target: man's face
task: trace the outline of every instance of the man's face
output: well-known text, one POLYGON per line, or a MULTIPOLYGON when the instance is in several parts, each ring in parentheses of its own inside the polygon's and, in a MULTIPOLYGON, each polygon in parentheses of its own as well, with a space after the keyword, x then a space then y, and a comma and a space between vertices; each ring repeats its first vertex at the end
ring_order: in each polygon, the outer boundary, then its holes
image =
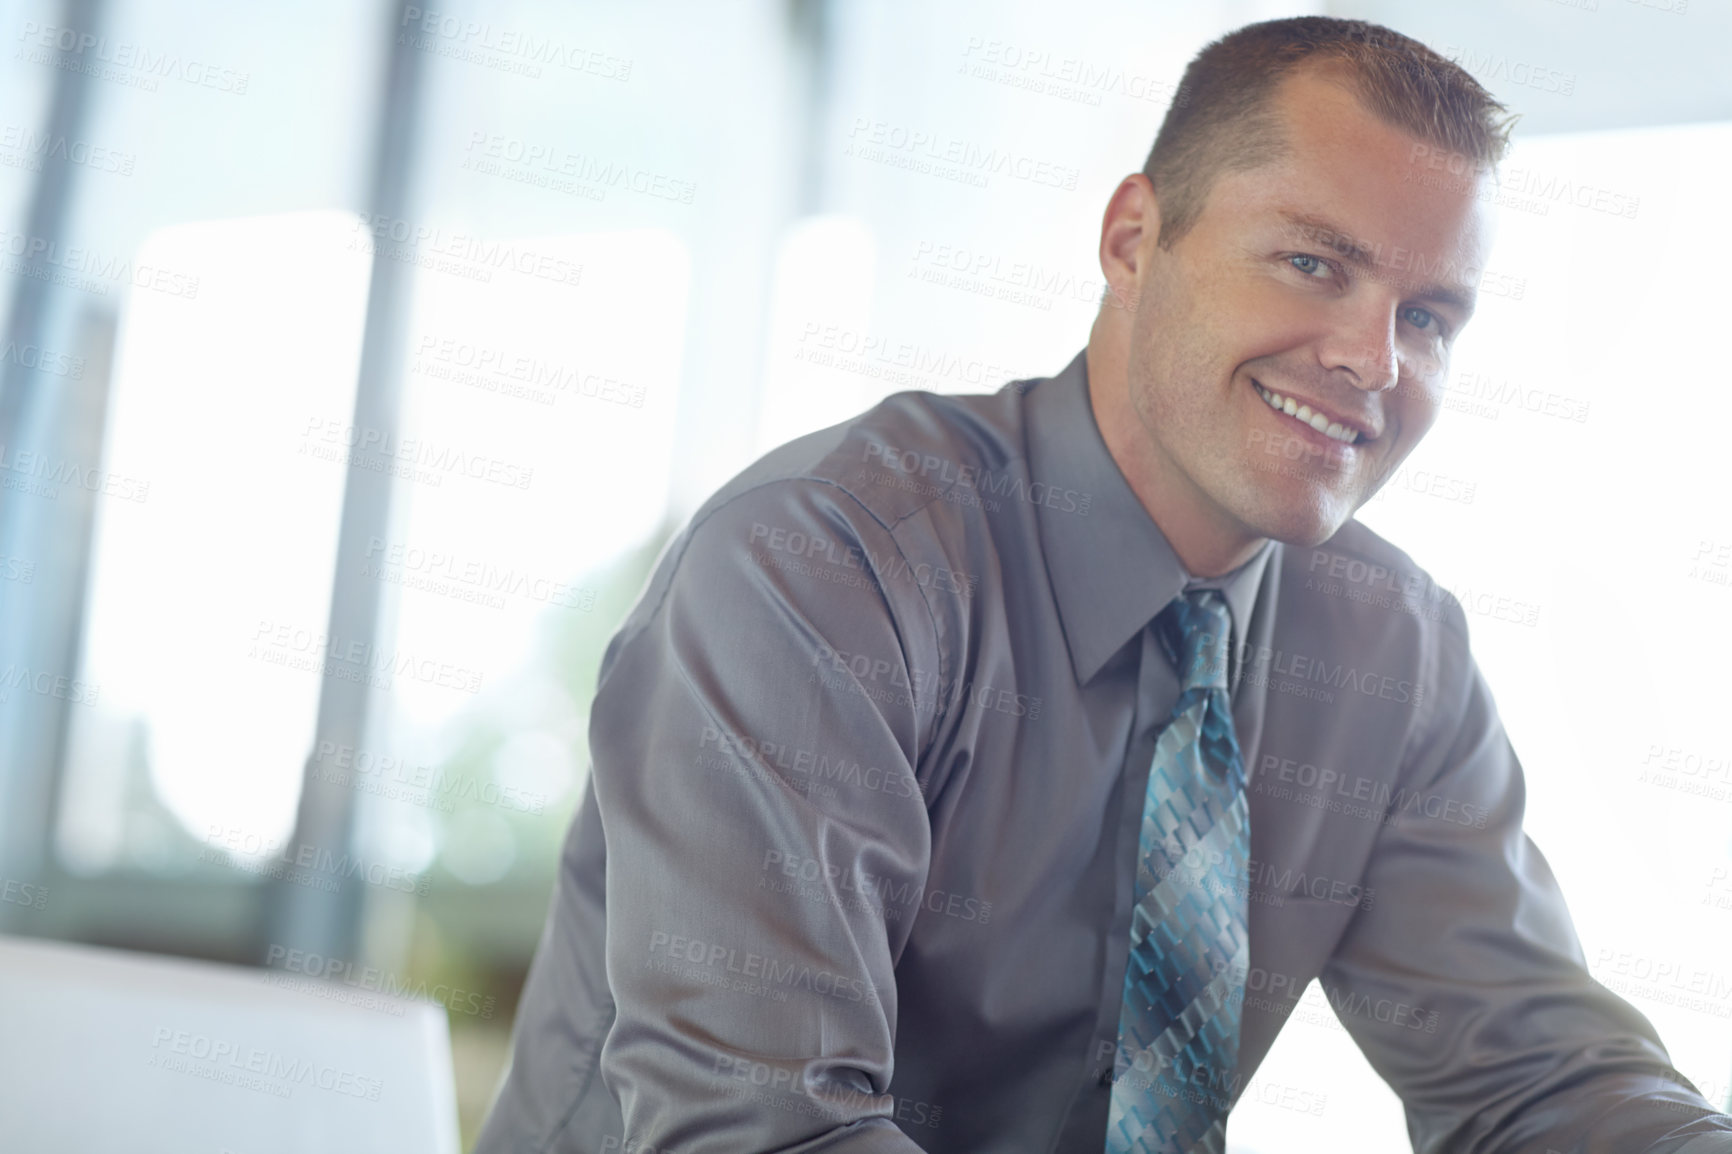
POLYGON ((1474 287, 1490 247, 1490 217, 1478 194, 1490 176, 1452 176, 1448 166, 1427 163, 1440 152, 1373 117, 1344 86, 1303 70, 1285 80, 1274 99, 1290 145, 1287 158, 1250 172, 1223 174, 1213 185, 1191 231, 1163 253, 1148 233, 1139 244, 1140 281, 1127 356, 1130 397, 1149 441, 1144 450, 1166 483, 1179 485, 1201 519, 1227 534, 1313 545, 1330 537, 1391 475, 1429 429, 1440 409, 1451 344, 1471 315, 1474 287), (1324 418, 1322 431, 1299 419, 1302 405, 1324 418))

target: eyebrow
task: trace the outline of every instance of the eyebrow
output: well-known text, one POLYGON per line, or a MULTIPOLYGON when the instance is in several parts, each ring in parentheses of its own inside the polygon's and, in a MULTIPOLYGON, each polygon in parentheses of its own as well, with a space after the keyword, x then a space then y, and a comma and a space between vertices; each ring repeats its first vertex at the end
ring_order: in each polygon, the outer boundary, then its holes
MULTIPOLYGON (((1381 271, 1377 250, 1355 239, 1347 231, 1328 219, 1308 213, 1282 210, 1280 214, 1288 223, 1312 234, 1323 234, 1312 238, 1324 244, 1339 258, 1356 267, 1370 271, 1381 271)), ((1464 312, 1464 319, 1472 317, 1478 294, 1471 288, 1459 288, 1434 282, 1418 285, 1413 294, 1420 299, 1438 301, 1452 305, 1464 312)))

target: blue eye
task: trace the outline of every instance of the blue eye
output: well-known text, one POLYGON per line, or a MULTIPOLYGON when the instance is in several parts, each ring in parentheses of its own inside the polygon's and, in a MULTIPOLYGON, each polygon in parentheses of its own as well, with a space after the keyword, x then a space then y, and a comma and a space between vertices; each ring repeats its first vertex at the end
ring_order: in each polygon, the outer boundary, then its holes
POLYGON ((1441 323, 1436 316, 1423 308, 1409 307, 1405 311, 1411 321, 1416 327, 1426 331, 1437 332, 1441 331, 1441 323), (1415 314, 1422 319, 1416 320, 1411 320, 1415 314))
POLYGON ((1318 270, 1329 271, 1329 267, 1319 258, 1306 254, 1299 254, 1288 258, 1293 267, 1310 277, 1318 270))

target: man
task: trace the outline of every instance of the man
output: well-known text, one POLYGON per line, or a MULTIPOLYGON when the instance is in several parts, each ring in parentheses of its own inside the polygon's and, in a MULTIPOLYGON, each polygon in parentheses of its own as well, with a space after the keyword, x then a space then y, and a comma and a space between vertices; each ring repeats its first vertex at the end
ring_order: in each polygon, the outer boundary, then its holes
POLYGON ((901 393, 854 420, 783 445, 721 489, 672 543, 605 657, 590 730, 594 772, 565 849, 557 892, 519 1012, 513 1062, 482 1134, 479 1151, 1221 1151, 1228 1112, 1311 979, 1319 976, 1342 1024, 1404 1100, 1417 1151, 1732 1152, 1732 1125, 1676 1074, 1647 1020, 1590 979, 1556 882, 1522 830, 1523 774, 1469 652, 1463 611, 1402 553, 1350 519, 1420 441, 1440 411, 1450 346, 1469 319, 1491 241, 1485 194, 1507 137, 1508 117, 1469 76, 1415 42, 1372 24, 1306 17, 1241 28, 1193 60, 1144 171, 1121 182, 1106 210, 1099 251, 1109 290, 1083 353, 1055 378, 1011 383, 990 397, 901 393))

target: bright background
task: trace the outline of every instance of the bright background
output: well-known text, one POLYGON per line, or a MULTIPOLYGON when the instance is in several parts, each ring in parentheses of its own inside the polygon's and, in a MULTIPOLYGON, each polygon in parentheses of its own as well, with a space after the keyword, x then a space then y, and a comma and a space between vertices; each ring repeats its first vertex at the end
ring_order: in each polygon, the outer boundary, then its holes
MULTIPOLYGON (((262 965, 284 943, 492 997, 492 1013, 451 1012, 467 1141, 503 1068, 515 1000, 547 906, 558 844, 584 785, 588 712, 599 658, 667 537, 713 489, 770 446, 856 413, 890 391, 878 375, 909 345, 926 389, 962 393, 1058 370, 1083 343, 1101 290, 1095 245, 1105 198, 1144 158, 1185 61, 1211 37, 1255 19, 1312 12, 1379 19, 1458 59, 1522 116, 1493 267, 1506 293, 1486 296, 1454 359, 1450 413, 1364 516, 1467 602, 1475 646, 1529 776, 1529 828, 1565 887, 1589 963, 1655 1021, 1680 1068, 1719 1103, 1732 1098, 1732 674, 1732 541, 1721 412, 1732 243, 1732 79, 1715 53, 1732 39, 1729 0, 1480 0, 1464 3, 800 0, 448 3, 436 8, 341 0, 263 7, 202 0, 0 1, 0 627, 0 881, 48 888, 41 905, 0 901, 0 930, 262 965), (1075 187, 917 171, 869 146, 882 133, 1042 162, 1075 187), (322 845, 426 884, 349 886, 336 895, 263 877, 273 846, 322 845), (100 39, 79 53, 51 47, 67 28, 100 39), (1537 610, 1533 624, 1505 621, 1499 598, 1537 610), (1671 1004, 1691 984, 1707 1010, 1671 1004)), ((1233 1117, 1232 1148, 1245 1153, 1404 1149, 1399 1104, 1359 1057, 1314 987, 1233 1117)))

